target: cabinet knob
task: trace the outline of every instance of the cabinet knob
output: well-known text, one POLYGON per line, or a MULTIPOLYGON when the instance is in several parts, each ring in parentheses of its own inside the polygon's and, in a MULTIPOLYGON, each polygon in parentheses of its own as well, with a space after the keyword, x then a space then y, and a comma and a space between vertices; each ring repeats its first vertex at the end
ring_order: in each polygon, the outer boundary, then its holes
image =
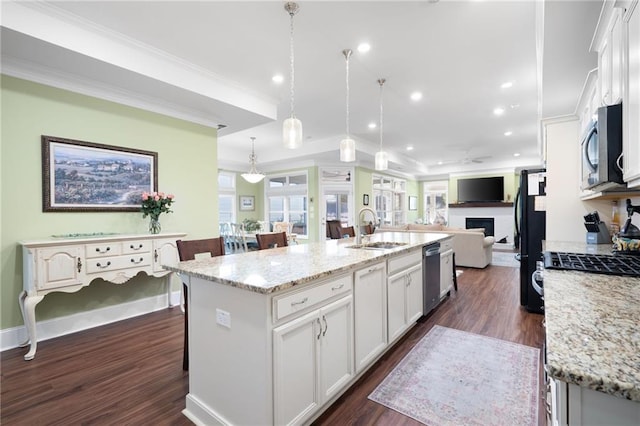
POLYGON ((131 263, 138 264, 142 262, 144 260, 143 257, 140 257, 138 261, 137 261, 133 258, 130 259, 131 263))
POLYGON ((154 261, 156 261, 157 263, 158 259, 158 253, 157 249, 155 250, 154 251, 154 261))
POLYGON ((77 271, 80 272, 81 272, 82 264, 82 262, 79 256, 77 259, 77 271))
POLYGON ((102 265, 99 261, 96 265, 97 267, 101 268, 105 269, 103 268, 108 268, 111 264, 111 262, 109 261, 104 265, 102 265))
POLYGON ((101 253, 106 253, 110 251, 110 247, 107 247, 103 250, 101 250, 98 246, 96 249, 96 252, 101 253))
POLYGON ((130 249, 137 250, 141 249, 143 248, 143 244, 141 242, 137 247, 132 244, 130 245, 130 249))

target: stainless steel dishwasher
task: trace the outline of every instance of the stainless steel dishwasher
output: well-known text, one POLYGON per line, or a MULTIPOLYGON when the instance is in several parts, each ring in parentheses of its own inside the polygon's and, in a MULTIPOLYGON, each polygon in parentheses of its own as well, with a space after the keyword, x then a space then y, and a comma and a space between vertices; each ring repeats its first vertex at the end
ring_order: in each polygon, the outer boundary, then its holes
POLYGON ((430 311, 438 305, 440 298, 440 243, 436 242, 423 247, 423 315, 427 315, 430 311))

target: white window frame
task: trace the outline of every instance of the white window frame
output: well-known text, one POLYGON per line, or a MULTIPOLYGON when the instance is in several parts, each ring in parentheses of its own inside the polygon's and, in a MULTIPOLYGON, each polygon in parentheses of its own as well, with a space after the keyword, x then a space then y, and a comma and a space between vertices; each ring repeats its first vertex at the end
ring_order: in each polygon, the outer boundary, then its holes
POLYGON ((444 180, 442 181, 434 181, 424 182, 423 187, 423 223, 434 223, 436 216, 436 210, 430 209, 429 204, 435 206, 436 197, 440 194, 444 194, 445 201, 444 212, 441 216, 444 216, 445 224, 448 224, 449 220, 449 210, 448 206, 449 200, 449 181, 444 180))
MULTIPOLYGON (((218 193, 219 201, 221 197, 230 198, 231 202, 231 219, 229 222, 235 222, 237 217, 236 198, 237 191, 236 190, 236 173, 219 170, 218 175, 218 193), (231 179, 231 186, 222 186, 220 183, 220 177, 222 176, 227 177, 231 179)), ((221 220, 220 215, 220 200, 218 206, 219 210, 218 215, 218 219, 219 223, 227 222, 226 220, 221 220)))
POLYGON ((303 234, 298 231, 293 231, 297 234, 297 238, 305 239, 309 237, 310 218, 309 217, 309 178, 307 170, 293 171, 285 173, 280 173, 266 176, 264 188, 265 192, 264 197, 265 219, 271 222, 270 217, 270 197, 284 197, 283 216, 283 222, 293 222, 291 219, 290 196, 302 196, 306 199, 305 208, 303 212, 306 219, 306 233, 303 234), (304 175, 306 180, 306 184, 289 185, 291 177, 300 176, 304 175), (271 187, 270 182, 275 179, 281 179, 285 177, 285 184, 281 187, 271 187))
POLYGON ((407 209, 408 209, 406 197, 406 180, 383 175, 374 174, 372 177, 373 207, 381 221, 382 225, 386 225, 397 226, 406 224, 407 220, 407 209), (384 209, 380 209, 379 201, 383 199, 387 201, 384 209))

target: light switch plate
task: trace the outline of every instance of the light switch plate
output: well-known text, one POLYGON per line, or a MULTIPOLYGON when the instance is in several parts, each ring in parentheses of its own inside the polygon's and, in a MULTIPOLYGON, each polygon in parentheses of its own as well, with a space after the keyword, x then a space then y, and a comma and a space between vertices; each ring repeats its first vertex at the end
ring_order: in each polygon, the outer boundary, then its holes
POLYGON ((217 308, 216 311, 216 322, 221 325, 228 328, 231 328, 231 320, 230 313, 226 311, 217 308))

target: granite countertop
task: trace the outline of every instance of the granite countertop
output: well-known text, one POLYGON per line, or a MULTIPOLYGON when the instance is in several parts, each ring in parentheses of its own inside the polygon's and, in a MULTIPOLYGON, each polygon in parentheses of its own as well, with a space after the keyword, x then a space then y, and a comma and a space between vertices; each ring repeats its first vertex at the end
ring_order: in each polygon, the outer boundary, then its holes
POLYGON ((370 236, 370 242, 389 241, 405 243, 407 244, 389 249, 355 249, 347 247, 356 243, 354 238, 344 239, 290 246, 181 262, 174 266, 162 265, 165 269, 205 279, 264 294, 270 294, 334 274, 343 272, 400 254, 421 246, 448 238, 447 234, 412 233, 402 232, 377 232, 370 236))
MULTIPOLYGON (((570 271, 544 270, 544 283, 547 363, 546 367, 549 375, 559 380, 627 399, 640 402, 640 278, 636 278, 570 271)), ((611 245, 585 246, 581 251, 580 244, 575 245, 546 242, 545 250, 579 253, 590 253, 611 254, 611 245), (598 251, 585 251, 589 249, 598 251)))

